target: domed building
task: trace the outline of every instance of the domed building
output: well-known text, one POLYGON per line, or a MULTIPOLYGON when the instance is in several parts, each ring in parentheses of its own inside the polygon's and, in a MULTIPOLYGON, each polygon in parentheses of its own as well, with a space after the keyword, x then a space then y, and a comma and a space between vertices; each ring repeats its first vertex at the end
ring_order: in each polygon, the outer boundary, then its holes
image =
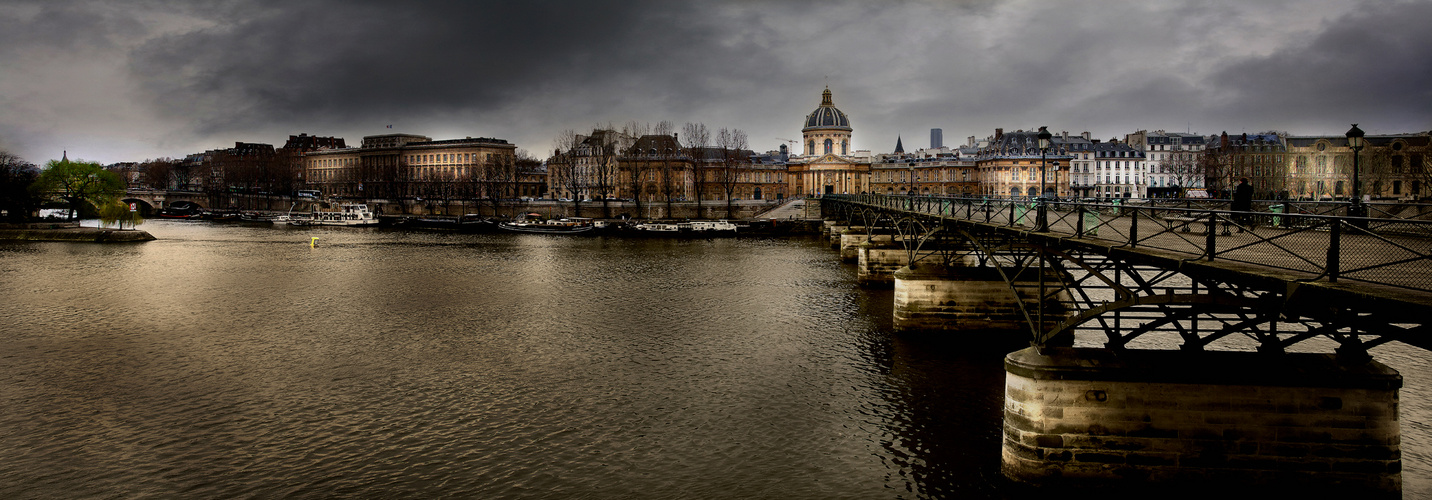
POLYGON ((831 91, 827 87, 822 93, 821 103, 814 111, 807 115, 802 132, 805 147, 803 156, 792 158, 788 164, 793 191, 807 195, 830 194, 853 194, 867 192, 869 188, 870 156, 868 151, 852 152, 850 144, 852 129, 848 116, 834 105, 831 91))
POLYGON ((811 156, 837 153, 843 155, 849 155, 849 143, 852 129, 848 117, 833 104, 831 91, 827 88, 822 92, 822 101, 819 107, 807 116, 805 126, 802 130, 806 146, 805 154, 811 156))

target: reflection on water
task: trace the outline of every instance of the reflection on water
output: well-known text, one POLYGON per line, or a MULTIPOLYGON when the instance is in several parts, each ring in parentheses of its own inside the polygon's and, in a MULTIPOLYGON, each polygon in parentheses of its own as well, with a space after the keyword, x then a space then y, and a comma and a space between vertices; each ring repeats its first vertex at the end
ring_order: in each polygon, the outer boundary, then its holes
MULTIPOLYGON (((854 287, 854 273, 816 240, 743 240, 679 241, 391 232, 365 229, 277 229, 155 221, 145 228, 163 239, 140 245, 0 244, 0 385, 0 497, 262 497, 831 498, 998 497, 1014 494, 998 471, 1004 345, 973 344, 946 336, 890 335, 890 293, 854 287)), ((1414 416, 1428 415, 1422 353, 1388 352, 1409 381, 1402 395, 1407 490, 1426 492, 1428 432, 1414 416)))

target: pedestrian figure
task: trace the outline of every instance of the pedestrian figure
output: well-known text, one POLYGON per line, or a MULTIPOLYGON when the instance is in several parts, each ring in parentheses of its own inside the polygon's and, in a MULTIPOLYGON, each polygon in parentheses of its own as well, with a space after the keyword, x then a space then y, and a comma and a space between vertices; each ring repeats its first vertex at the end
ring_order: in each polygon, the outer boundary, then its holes
POLYGON ((1251 211, 1252 205, 1253 189, 1249 183, 1248 179, 1245 177, 1240 179, 1240 184, 1235 188, 1231 209, 1234 211, 1242 211, 1244 212, 1251 211))
MULTIPOLYGON (((1252 208, 1253 189, 1246 177, 1243 177, 1234 191, 1231 210, 1237 212, 1250 212, 1252 208)), ((1249 216, 1245 214, 1236 214, 1234 219, 1238 222, 1239 228, 1239 232, 1243 232, 1243 226, 1247 225, 1249 220, 1249 216)))

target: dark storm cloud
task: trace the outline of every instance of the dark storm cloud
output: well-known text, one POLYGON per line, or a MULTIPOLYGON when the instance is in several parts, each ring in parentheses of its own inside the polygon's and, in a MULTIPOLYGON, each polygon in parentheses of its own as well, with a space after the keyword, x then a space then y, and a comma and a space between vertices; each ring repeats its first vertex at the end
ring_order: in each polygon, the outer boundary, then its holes
POLYGON ((704 11, 661 2, 600 1, 573 3, 512 2, 412 3, 373 2, 285 3, 282 9, 259 6, 239 11, 237 18, 215 27, 156 39, 135 50, 132 67, 153 103, 169 115, 192 117, 203 130, 220 130, 267 123, 329 122, 400 116, 492 112, 539 94, 558 101, 573 91, 592 95, 588 105, 619 104, 636 96, 646 100, 678 99, 663 92, 674 82, 686 93, 705 93, 710 72, 749 72, 764 63, 759 53, 741 41, 724 40, 720 27, 705 22, 704 11))
POLYGON ((1432 18, 1432 4, 1376 2, 1347 16, 1327 21, 1327 29, 1304 44, 1292 44, 1264 57, 1250 58, 1229 65, 1210 78, 1216 112, 1248 117, 1291 129, 1322 128, 1331 120, 1333 128, 1348 127, 1341 122, 1363 121, 1364 126, 1382 133, 1432 130, 1432 62, 1427 49, 1432 46, 1432 30, 1428 30, 1428 20, 1432 18))
POLYGON ((21 48, 58 51, 94 50, 114 45, 113 38, 128 32, 140 29, 139 23, 121 9, 107 10, 81 4, 52 2, 19 2, 0 10, 0 52, 12 52, 21 48))

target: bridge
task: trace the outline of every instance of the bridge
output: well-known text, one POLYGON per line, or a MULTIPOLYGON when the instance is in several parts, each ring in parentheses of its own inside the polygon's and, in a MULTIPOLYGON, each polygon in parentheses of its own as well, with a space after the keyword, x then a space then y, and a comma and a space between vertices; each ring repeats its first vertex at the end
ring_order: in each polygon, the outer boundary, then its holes
POLYGON ((1374 206, 1373 217, 1347 217, 1345 203, 1264 203, 1257 212, 1232 212, 1225 201, 1183 200, 1129 204, 874 195, 825 195, 817 201, 848 252, 857 253, 862 275, 878 273, 880 262, 901 264, 894 274, 896 329, 949 331, 953 335, 970 335, 969 328, 997 328, 1027 336, 1031 347, 1007 356, 1004 463, 1007 477, 1038 484, 1135 478, 1187 483, 1231 480, 1390 492, 1400 491, 1400 456, 1396 398, 1401 376, 1371 358, 1368 349, 1392 342, 1432 350, 1432 223, 1424 206, 1374 206))
POLYGON ((209 195, 203 192, 187 191, 176 191, 135 188, 127 189, 121 201, 135 204, 142 215, 149 216, 161 209, 170 208, 190 207, 198 209, 210 208, 211 201, 209 195))
POLYGON ((141 214, 147 217, 162 209, 175 209, 183 211, 218 209, 231 209, 281 211, 288 210, 297 202, 312 201, 312 199, 303 199, 285 195, 271 195, 266 193, 212 192, 169 190, 160 190, 141 188, 128 188, 122 200, 126 203, 132 203, 141 214))

